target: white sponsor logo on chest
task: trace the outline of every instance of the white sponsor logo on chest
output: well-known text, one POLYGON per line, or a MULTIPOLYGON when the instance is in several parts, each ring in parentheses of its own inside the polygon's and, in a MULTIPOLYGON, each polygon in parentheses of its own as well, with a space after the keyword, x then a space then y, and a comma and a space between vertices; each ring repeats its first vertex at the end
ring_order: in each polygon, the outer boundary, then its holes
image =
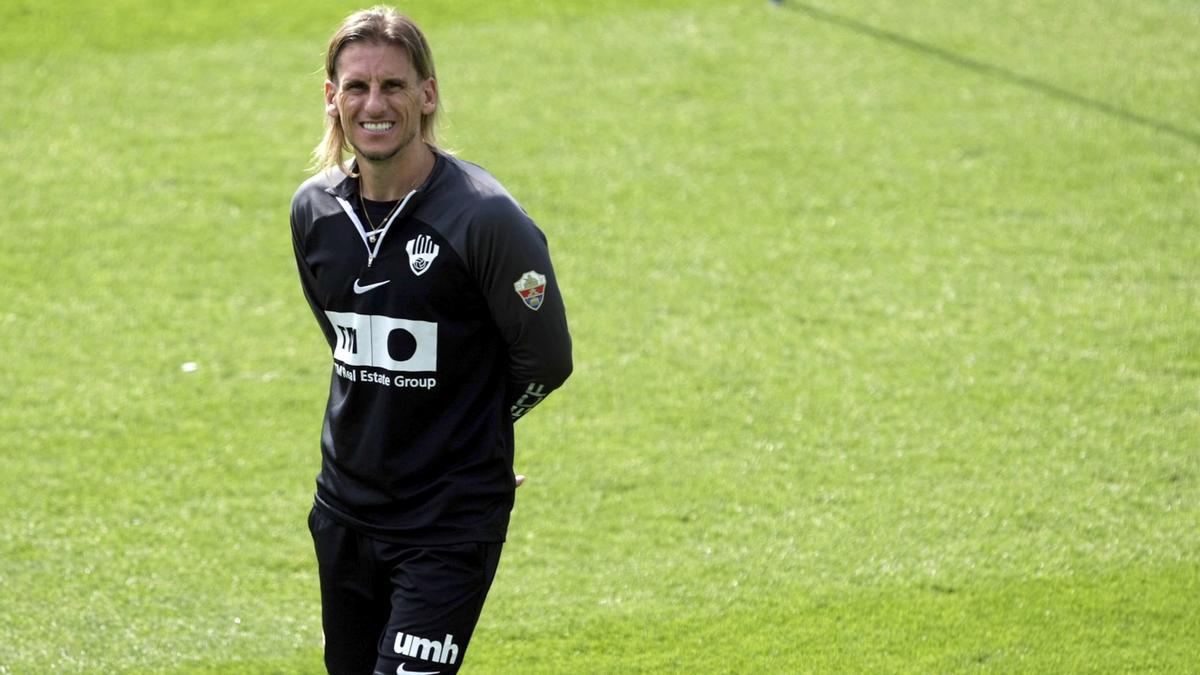
POLYGON ((427 235, 421 235, 408 241, 405 247, 409 257, 410 270, 418 277, 428 271, 433 261, 437 256, 440 250, 440 246, 433 242, 432 238, 427 235))
POLYGON ((347 312, 325 311, 336 333, 336 341, 333 358, 346 366, 369 366, 396 372, 433 372, 437 370, 437 323, 347 312))

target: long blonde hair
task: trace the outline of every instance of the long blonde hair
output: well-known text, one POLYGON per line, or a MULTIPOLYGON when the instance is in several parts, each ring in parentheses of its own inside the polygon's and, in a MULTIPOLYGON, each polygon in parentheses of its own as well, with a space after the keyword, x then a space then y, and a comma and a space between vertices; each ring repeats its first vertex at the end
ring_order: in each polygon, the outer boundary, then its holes
MULTIPOLYGON (((332 37, 328 47, 325 68, 327 80, 337 83, 337 60, 342 50, 353 41, 392 45, 404 50, 421 80, 437 77, 430 47, 423 33, 411 19, 388 6, 379 5, 368 9, 356 12, 347 17, 332 37)), ((312 170, 317 173, 336 166, 345 174, 351 174, 345 164, 346 154, 352 152, 339 121, 326 114, 324 138, 313 150, 312 170)), ((422 115, 420 122, 421 139, 427 144, 436 147, 435 127, 440 107, 440 101, 432 113, 422 115)))

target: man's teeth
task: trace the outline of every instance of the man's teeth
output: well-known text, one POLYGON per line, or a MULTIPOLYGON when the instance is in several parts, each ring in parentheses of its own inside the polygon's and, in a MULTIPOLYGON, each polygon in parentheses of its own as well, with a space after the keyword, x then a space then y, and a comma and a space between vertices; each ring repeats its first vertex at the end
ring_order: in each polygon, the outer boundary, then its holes
POLYGON ((384 131, 390 129, 394 124, 390 122, 364 122, 363 127, 368 130, 373 131, 384 131))

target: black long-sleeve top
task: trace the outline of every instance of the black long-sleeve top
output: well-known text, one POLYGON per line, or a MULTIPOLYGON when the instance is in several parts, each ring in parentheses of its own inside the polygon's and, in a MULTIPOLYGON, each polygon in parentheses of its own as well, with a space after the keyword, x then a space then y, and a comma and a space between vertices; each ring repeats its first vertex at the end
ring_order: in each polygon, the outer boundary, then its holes
POLYGON ((571 347, 563 303, 543 233, 494 177, 478 166, 439 152, 428 180, 396 205, 391 219, 365 218, 356 180, 334 169, 310 178, 297 189, 290 208, 293 242, 302 290, 333 353, 333 370, 321 437, 322 467, 317 479, 316 504, 336 519, 369 535, 403 543, 430 544, 504 540, 514 496, 513 422, 564 382, 572 370, 571 347))

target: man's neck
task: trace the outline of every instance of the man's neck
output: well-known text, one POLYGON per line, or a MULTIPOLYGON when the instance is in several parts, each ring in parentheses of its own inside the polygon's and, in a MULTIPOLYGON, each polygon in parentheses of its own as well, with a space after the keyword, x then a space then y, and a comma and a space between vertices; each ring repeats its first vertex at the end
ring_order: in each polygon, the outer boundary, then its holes
POLYGON ((384 162, 358 161, 358 169, 360 176, 360 192, 363 198, 375 201, 393 201, 400 200, 412 190, 418 187, 425 181, 432 170, 436 160, 435 154, 425 143, 413 143, 408 150, 384 162))

